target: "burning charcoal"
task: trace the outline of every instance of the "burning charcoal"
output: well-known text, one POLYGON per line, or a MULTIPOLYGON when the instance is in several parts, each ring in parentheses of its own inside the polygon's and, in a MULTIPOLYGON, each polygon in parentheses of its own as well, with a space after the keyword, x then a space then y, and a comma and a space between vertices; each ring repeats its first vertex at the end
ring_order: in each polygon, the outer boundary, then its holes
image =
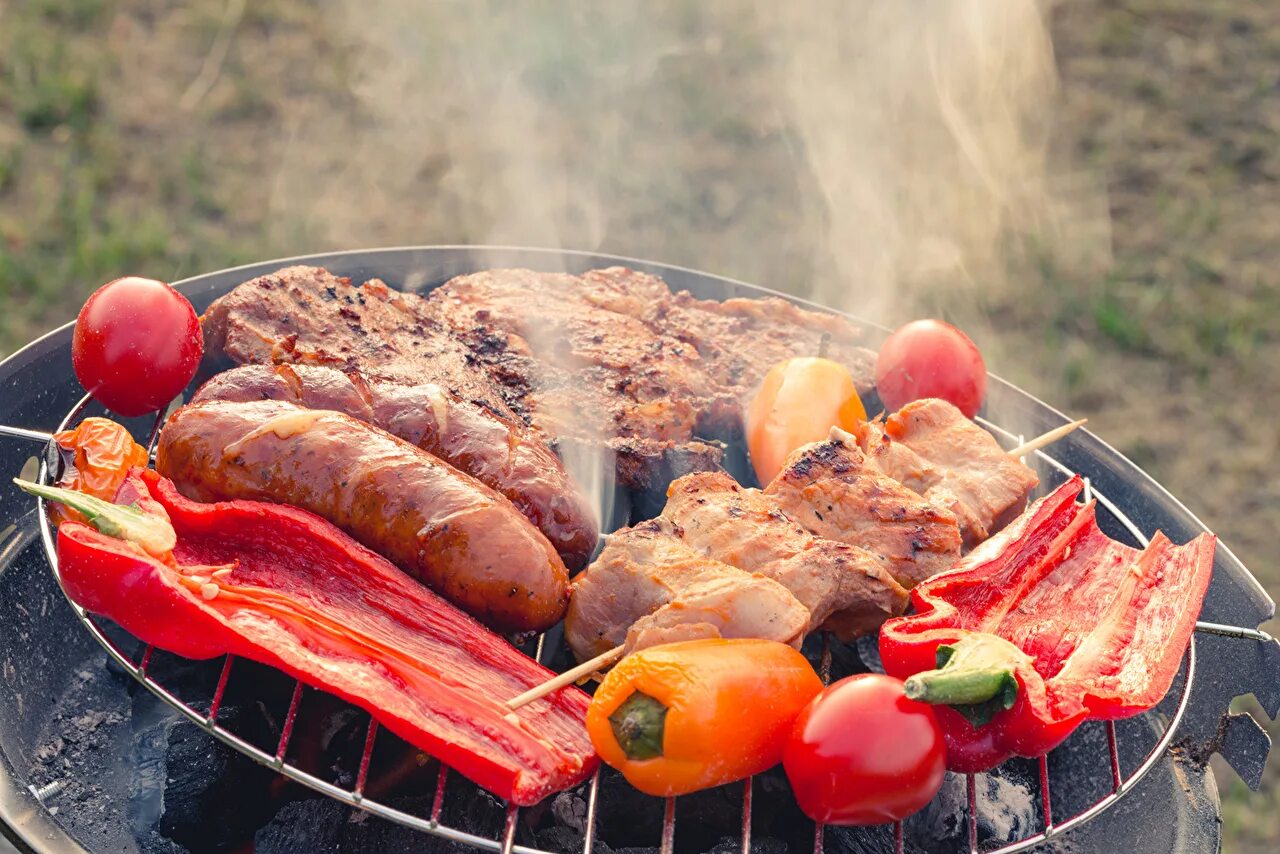
MULTIPOLYGON (((877 854, 894 850, 894 837, 892 825, 878 825, 870 827, 852 827, 828 826, 824 831, 824 851, 834 854, 877 854)), ((919 848, 909 839, 904 841, 904 850, 910 854, 922 854, 927 851, 933 853, 951 849, 919 848)))
MULTIPOLYGON (((271 816, 273 807, 270 789, 273 772, 210 736, 188 721, 179 719, 169 729, 164 762, 167 776, 164 790, 160 829, 164 835, 194 850, 216 850, 245 840, 271 816)), ((242 732, 251 727, 256 713, 246 711, 249 707, 223 707, 218 720, 234 731, 242 732)))
POLYGON ((324 798, 291 802, 281 808, 270 822, 256 832, 253 838, 253 854, 294 854, 299 851, 320 854, 340 851, 340 835, 349 818, 350 810, 335 800, 324 798))
MULTIPOLYGON (((750 843, 750 854, 787 854, 789 849, 786 843, 778 839, 767 837, 759 837, 753 834, 750 843)), ((723 837, 710 849, 709 854, 739 854, 742 850, 742 841, 740 837, 723 837)))
MULTIPOLYGON (((475 848, 439 837, 358 811, 351 811, 349 818, 340 831, 339 851, 365 854, 473 854, 475 848)), ((490 807, 497 803, 487 794, 482 797, 474 790, 463 796, 460 785, 458 791, 446 796, 446 800, 456 796, 460 806, 466 807, 451 816, 447 808, 441 820, 444 825, 493 839, 501 833, 502 820, 495 827, 489 819, 490 807), (461 802, 465 799, 469 801, 485 801, 478 813, 461 802)), ((433 800, 432 796, 405 796, 390 800, 389 806, 411 815, 422 816, 429 815, 433 800)), ((528 844, 534 840, 518 838, 519 844, 528 844)))
POLYGON ((465 832, 492 839, 499 838, 505 823, 506 809, 502 802, 474 784, 454 773, 449 775, 440 823, 465 832))
MULTIPOLYGON (((868 672, 868 667, 860 656, 860 646, 843 643, 832 637, 829 642, 830 656, 830 681, 834 682, 851 675, 868 672)), ((802 650, 806 658, 814 668, 820 672, 823 637, 821 633, 814 633, 805 640, 802 650)))
MULTIPOLYGON (((538 831, 535 835, 536 845, 541 850, 566 854, 578 854, 584 850, 584 837, 572 828, 557 826, 538 831)), ((593 845, 593 851, 597 854, 613 854, 612 849, 602 842, 596 841, 593 845)))
MULTIPOLYGON (((1016 761, 1007 763, 995 772, 976 775, 975 782, 978 839, 980 847, 991 847, 1011 843, 1026 837, 1040 829, 1039 800, 1035 785, 1016 761)), ((963 775, 948 773, 938 794, 930 804, 904 822, 904 831, 907 838, 927 850, 960 851, 967 847, 968 832, 966 779, 963 775)))
POLYGON ((597 830, 599 838, 611 846, 619 846, 638 841, 652 841, 656 844, 661 834, 663 811, 663 801, 636 791, 616 770, 602 766, 597 801, 597 830))

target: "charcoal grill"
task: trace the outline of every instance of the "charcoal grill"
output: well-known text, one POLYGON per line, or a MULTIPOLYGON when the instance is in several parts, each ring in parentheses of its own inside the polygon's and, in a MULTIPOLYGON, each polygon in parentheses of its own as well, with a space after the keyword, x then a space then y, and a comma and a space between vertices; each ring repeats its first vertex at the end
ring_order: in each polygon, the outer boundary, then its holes
MULTIPOLYGON (((949 782, 950 800, 931 806, 932 821, 952 828, 954 850, 1000 852, 1070 848, 1082 850, 1216 850, 1219 838, 1216 787, 1207 757, 1218 751, 1250 785, 1257 787, 1271 743, 1250 716, 1227 714, 1231 699, 1252 692, 1271 717, 1280 711, 1280 644, 1256 628, 1275 613, 1273 602, 1226 546, 1219 545, 1211 587, 1176 684, 1160 706, 1143 716, 1118 723, 1088 724, 1051 755, 1033 763, 1017 760, 987 775, 971 775, 949 782), (983 808, 1008 778, 1033 795, 1035 824, 1001 836, 985 831, 983 808)), ((11 486, 0 485, 0 800, 0 819, 6 836, 22 848, 40 851, 90 850, 101 837, 78 809, 58 809, 61 780, 33 786, 29 773, 45 707, 77 672, 103 667, 108 659, 205 732, 282 775, 335 800, 433 837, 488 850, 538 852, 542 849, 519 843, 522 811, 508 806, 499 833, 483 837, 442 821, 453 778, 441 765, 428 810, 412 813, 365 794, 379 728, 370 720, 354 782, 346 786, 286 762, 293 724, 307 691, 295 684, 278 738, 272 743, 254 742, 219 723, 220 704, 238 664, 228 656, 211 695, 198 704, 173 692, 152 670, 153 651, 59 596, 52 532, 45 512, 11 486)), ((744 283, 676 267, 604 255, 510 248, 432 247, 340 253, 264 263, 187 279, 177 285, 199 309, 248 278, 294 263, 316 264, 355 278, 379 277, 406 290, 426 291, 457 274, 503 265, 572 273, 619 263, 661 276, 673 287, 712 299, 777 294, 744 283)), ((70 369, 70 326, 49 333, 0 365, 0 455, 7 477, 25 472, 49 480, 56 459, 39 457, 48 432, 101 412, 80 390, 70 369)), ((1027 460, 1040 471, 1045 491, 1076 472, 1085 476, 1086 497, 1098 499, 1100 525, 1114 537, 1142 547, 1157 527, 1182 543, 1205 528, 1190 512, 1123 456, 1086 431, 1079 431, 1027 460)), ((1061 413, 994 377, 981 423, 1008 447, 1067 421, 1061 413)), ((909 822, 856 833, 805 827, 812 849, 910 851, 918 829, 909 822)), ((749 781, 734 786, 742 818, 732 834, 743 852, 752 851, 752 818, 766 800, 790 795, 749 781)), ((579 848, 591 853, 599 839, 600 773, 574 795, 586 807, 579 848)), ((681 851, 680 801, 663 802, 659 838, 636 838, 629 845, 681 851)), ((545 661, 564 660, 558 631, 539 638, 530 651, 545 661)), ((136 435, 153 443, 164 413, 128 422, 136 435)), ((822 676, 830 679, 834 640, 815 639, 822 676)), ((873 645, 861 645, 862 656, 874 665, 873 645)))

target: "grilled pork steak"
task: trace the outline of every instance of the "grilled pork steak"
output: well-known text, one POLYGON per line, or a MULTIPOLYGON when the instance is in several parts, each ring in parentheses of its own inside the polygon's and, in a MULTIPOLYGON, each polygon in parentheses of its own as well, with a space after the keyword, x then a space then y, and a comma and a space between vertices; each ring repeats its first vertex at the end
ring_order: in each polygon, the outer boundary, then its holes
POLYGON ((291 267, 246 282, 213 303, 202 318, 207 349, 242 364, 297 366, 293 372, 231 371, 215 376, 199 393, 200 399, 252 400, 270 398, 341 411, 374 424, 428 450, 511 498, 548 538, 571 570, 582 567, 595 547, 599 531, 592 510, 543 437, 507 406, 501 389, 456 338, 433 319, 423 298, 394 291, 375 279, 359 287, 318 267, 291 267))
POLYGON ((526 425, 501 418, 487 410, 467 403, 436 384, 405 385, 384 381, 368 381, 358 372, 345 373, 333 367, 287 365, 244 365, 216 375, 197 391, 192 403, 210 400, 238 401, 279 400, 314 409, 336 410, 374 425, 437 456, 503 494, 542 531, 572 571, 584 567, 596 544, 597 536, 592 512, 562 467, 558 458, 543 441, 521 441, 526 425))
POLYGON ((455 278, 431 293, 428 299, 439 316, 503 385, 508 405, 549 434, 559 438, 628 448, 633 456, 645 455, 658 467, 671 449, 699 444, 698 437, 733 441, 742 434, 742 407, 770 367, 783 358, 818 353, 825 336, 829 355, 849 365, 862 392, 870 388, 874 354, 857 346, 858 330, 842 318, 799 309, 781 299, 713 301, 696 300, 687 293, 673 294, 661 279, 623 268, 608 268, 577 276, 517 270, 491 270, 455 278))
POLYGON ((501 631, 542 631, 561 619, 567 604, 568 578, 564 565, 543 536, 503 496, 430 454, 371 425, 336 411, 305 409, 283 401, 236 402, 213 400, 183 406, 170 417, 160 434, 155 467, 189 497, 201 501, 248 499, 285 503, 314 512, 389 559, 486 624, 501 631))
POLYGON ((240 363, 320 365, 358 373, 371 384, 385 382, 413 386, 431 382, 502 419, 530 424, 535 430, 512 434, 517 441, 553 441, 565 455, 611 455, 619 485, 640 492, 664 490, 669 481, 685 473, 717 469, 723 455, 715 440, 735 440, 741 433, 742 407, 771 365, 785 357, 816 354, 826 340, 828 354, 850 367, 860 391, 870 389, 874 354, 856 345, 859 331, 842 318, 799 309, 781 299, 704 301, 685 293, 673 294, 662 279, 621 268, 592 271, 581 276, 514 270, 493 270, 456 278, 424 298, 394 291, 375 279, 360 288, 319 268, 293 267, 247 282, 214 303, 203 317, 207 348, 240 363))

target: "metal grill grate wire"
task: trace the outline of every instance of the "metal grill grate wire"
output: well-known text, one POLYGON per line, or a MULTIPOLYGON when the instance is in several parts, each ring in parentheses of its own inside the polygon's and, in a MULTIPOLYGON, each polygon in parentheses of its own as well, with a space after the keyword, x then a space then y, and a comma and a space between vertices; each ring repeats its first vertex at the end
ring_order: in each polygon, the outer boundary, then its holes
MULTIPOLYGON (((450 770, 441 763, 430 818, 413 815, 364 796, 370 761, 378 730, 376 721, 370 720, 355 786, 346 790, 284 761, 292 726, 305 689, 300 681, 296 684, 279 742, 270 753, 217 724, 217 714, 235 658, 226 657, 207 715, 190 706, 147 673, 154 648, 148 645, 136 665, 109 637, 93 616, 71 601, 74 612, 93 637, 126 672, 198 727, 254 760, 319 793, 398 824, 445 839, 492 851, 546 854, 515 843, 519 825, 519 807, 508 805, 500 839, 483 837, 439 823, 450 770)), ((1037 846, 1081 825, 1112 806, 1162 759, 1175 734, 1188 704, 1195 675, 1195 637, 1184 655, 1181 695, 1153 748, 1129 775, 1122 774, 1115 723, 1106 726, 1112 784, 1109 793, 1081 812, 1060 823, 1054 823, 1047 757, 1039 760, 1039 785, 1045 825, 1039 832, 1002 847, 987 849, 986 854, 1010 854, 1037 846)), ((596 840, 600 771, 595 772, 586 787, 587 810, 583 832, 585 854, 591 854, 596 840)), ((1094 499, 1142 545, 1149 541, 1139 527, 1085 477, 1085 500, 1094 499)), ((1198 622, 1197 632, 1258 641, 1270 641, 1268 634, 1251 628, 1198 622)), ((976 853, 978 817, 975 777, 966 776, 969 848, 976 853)), ((743 786, 742 852, 749 854, 751 837, 752 781, 748 779, 743 786)), ((674 850, 676 798, 665 802, 661 844, 663 853, 674 850)), ((42 539, 51 568, 61 586, 52 529, 46 513, 39 512, 42 539)), ((1074 472, 1043 450, 1034 451, 1034 459, 1067 478, 1074 472)), ((830 681, 831 638, 824 633, 820 673, 825 683, 830 681)), ((977 420, 1006 445, 1017 445, 1018 437, 983 419, 977 420)), ((79 419, 91 402, 87 395, 69 412, 58 430, 79 419)), ((148 452, 153 452, 164 413, 158 413, 148 435, 148 452)), ((893 825, 894 849, 901 854, 904 848, 904 830, 901 821, 893 825)), ((815 824, 814 852, 822 854, 824 827, 815 824)), ((49 483, 48 462, 41 462, 39 480, 49 483)), ((538 638, 536 656, 541 661, 546 635, 538 638)))

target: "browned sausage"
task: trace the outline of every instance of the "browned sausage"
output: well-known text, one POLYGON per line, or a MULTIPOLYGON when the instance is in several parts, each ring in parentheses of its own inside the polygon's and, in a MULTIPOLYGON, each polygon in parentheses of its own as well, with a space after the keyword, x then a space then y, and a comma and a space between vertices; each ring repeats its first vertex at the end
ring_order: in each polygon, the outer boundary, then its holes
POLYGON ((371 425, 335 411, 304 409, 284 401, 208 402, 187 405, 174 413, 161 431, 156 466, 187 495, 197 500, 254 499, 290 504, 318 513, 495 629, 520 632, 546 629, 562 617, 568 601, 568 577, 560 558, 537 529, 500 494, 421 449, 371 425))
POLYGON ((302 365, 245 365, 214 376, 197 393, 193 401, 216 400, 243 401, 271 399, 291 402, 310 408, 336 410, 372 424, 426 450, 503 494, 545 534, 571 572, 585 566, 596 544, 598 532, 593 513, 554 452, 522 425, 517 425, 465 401, 436 384, 403 385, 367 380, 360 374, 329 367, 302 365))

